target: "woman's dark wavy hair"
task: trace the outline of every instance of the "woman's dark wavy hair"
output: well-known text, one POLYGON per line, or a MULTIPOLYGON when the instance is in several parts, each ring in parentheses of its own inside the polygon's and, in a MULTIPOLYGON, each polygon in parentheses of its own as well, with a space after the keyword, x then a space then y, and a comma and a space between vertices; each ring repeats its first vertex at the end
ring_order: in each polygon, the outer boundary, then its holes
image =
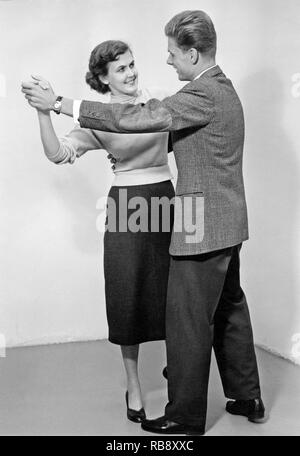
POLYGON ((106 76, 108 72, 108 63, 112 62, 117 60, 119 56, 125 53, 129 50, 131 52, 129 45, 121 41, 115 40, 109 40, 101 43, 93 49, 90 56, 89 65, 89 70, 86 74, 86 81, 89 86, 94 90, 100 93, 104 94, 110 91, 110 89, 108 85, 101 82, 98 76, 106 76))

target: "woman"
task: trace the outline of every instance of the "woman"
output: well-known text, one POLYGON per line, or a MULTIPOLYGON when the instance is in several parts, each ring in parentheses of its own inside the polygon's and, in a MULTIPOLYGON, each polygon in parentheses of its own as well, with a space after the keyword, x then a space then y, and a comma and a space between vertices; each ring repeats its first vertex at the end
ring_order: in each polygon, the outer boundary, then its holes
MULTIPOLYGON (((42 143, 47 157, 53 162, 59 164, 72 163, 86 152, 93 149, 106 149, 113 164, 114 180, 109 193, 109 201, 113 201, 114 205, 108 204, 106 227, 104 238, 104 267, 106 303, 110 342, 120 345, 127 377, 127 389, 126 393, 127 415, 130 420, 140 423, 145 417, 141 389, 138 374, 138 363, 139 343, 165 339, 165 309, 169 264, 169 247, 173 213, 169 213, 170 217, 168 230, 162 226, 162 214, 156 215, 151 210, 151 202, 165 196, 170 202, 174 195, 174 190, 171 181, 172 176, 168 164, 168 133, 135 134, 125 135, 75 128, 67 135, 58 139, 53 128, 49 111, 38 111, 42 143), (137 197, 147 205, 140 204, 139 214, 141 219, 146 220, 147 230, 139 231, 130 228, 124 231, 124 221, 126 224, 135 211, 128 208, 128 203, 137 197), (126 220, 122 220, 118 217, 121 212, 126 213, 126 220), (112 219, 117 213, 117 220, 112 219), (115 205, 115 210, 109 210, 115 205)), ((131 51, 127 44, 120 41, 105 41, 96 47, 91 53, 86 81, 91 88, 102 94, 110 92, 110 103, 140 103, 152 98, 161 98, 161 94, 152 90, 138 90, 138 74, 131 51)))

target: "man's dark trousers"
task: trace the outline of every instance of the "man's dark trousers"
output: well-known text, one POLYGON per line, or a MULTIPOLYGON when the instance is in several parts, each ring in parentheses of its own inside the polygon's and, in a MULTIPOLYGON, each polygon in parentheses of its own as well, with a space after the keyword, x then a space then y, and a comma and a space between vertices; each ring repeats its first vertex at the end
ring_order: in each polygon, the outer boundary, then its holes
POLYGON ((182 256, 171 256, 166 322, 168 381, 169 402, 166 407, 166 415, 170 420, 187 425, 204 427, 206 419, 208 384, 212 346, 214 349, 226 398, 245 400, 261 397, 259 379, 250 318, 246 298, 241 287, 239 270, 240 264, 239 254, 241 246, 240 245, 200 255, 182 256))

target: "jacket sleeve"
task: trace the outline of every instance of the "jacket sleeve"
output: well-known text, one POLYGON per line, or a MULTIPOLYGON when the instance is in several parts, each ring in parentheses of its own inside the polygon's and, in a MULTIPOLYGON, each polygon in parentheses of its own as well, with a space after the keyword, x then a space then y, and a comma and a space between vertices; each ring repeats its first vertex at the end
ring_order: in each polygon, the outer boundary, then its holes
POLYGON ((108 104, 96 102, 83 101, 81 104, 79 121, 81 127, 85 128, 122 133, 140 133, 174 131, 189 128, 195 128, 204 126, 208 124, 213 116, 214 108, 214 104, 212 98, 207 90, 206 86, 194 88, 187 86, 177 93, 160 101, 156 99, 152 99, 143 104, 108 104))

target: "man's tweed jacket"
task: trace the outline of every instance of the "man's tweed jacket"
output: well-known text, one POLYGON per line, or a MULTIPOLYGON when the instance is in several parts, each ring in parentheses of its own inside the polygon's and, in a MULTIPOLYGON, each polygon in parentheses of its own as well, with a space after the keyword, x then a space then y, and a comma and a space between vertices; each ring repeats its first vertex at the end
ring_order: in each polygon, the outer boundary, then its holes
MULTIPOLYGON (((231 82, 224 74, 218 65, 184 86, 179 92, 161 101, 154 99, 144 104, 107 104, 85 101, 81 103, 79 120, 81 127, 121 133, 152 132, 170 131, 178 172, 176 195, 180 201, 189 196, 195 203, 197 199, 205 203, 201 222, 204 228, 204 235, 194 243, 187 242, 187 234, 184 229, 180 232, 173 232, 170 248, 171 255, 195 255, 236 245, 248 238, 248 223, 242 169, 244 134, 244 119, 241 103, 231 82)), ((175 204, 175 221, 178 216, 175 204)))

